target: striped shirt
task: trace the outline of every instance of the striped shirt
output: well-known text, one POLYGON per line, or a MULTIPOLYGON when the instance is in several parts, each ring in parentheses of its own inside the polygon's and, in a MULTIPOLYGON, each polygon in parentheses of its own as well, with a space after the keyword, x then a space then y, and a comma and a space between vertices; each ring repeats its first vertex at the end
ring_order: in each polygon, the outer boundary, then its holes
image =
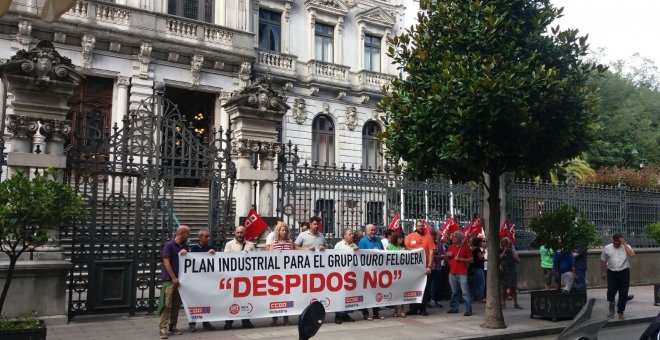
POLYGON ((291 250, 292 248, 291 240, 287 240, 286 242, 280 243, 279 241, 273 242, 271 246, 272 248, 272 250, 291 250))

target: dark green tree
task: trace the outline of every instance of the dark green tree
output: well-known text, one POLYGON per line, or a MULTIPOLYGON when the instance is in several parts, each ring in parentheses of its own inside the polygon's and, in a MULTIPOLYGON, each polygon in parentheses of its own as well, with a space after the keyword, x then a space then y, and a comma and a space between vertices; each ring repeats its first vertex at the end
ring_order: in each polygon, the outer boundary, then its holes
POLYGON ((561 10, 553 8, 549 0, 421 0, 417 24, 399 36, 393 37, 388 54, 401 66, 406 77, 392 82, 378 106, 385 114, 386 131, 382 135, 389 163, 404 160, 408 174, 420 178, 447 175, 456 180, 482 180, 489 194, 487 224, 489 247, 487 304, 484 327, 505 328, 498 287, 500 200, 498 196, 501 175, 508 171, 538 174, 561 161, 575 157, 586 145, 587 130, 592 114, 593 90, 588 83, 590 75, 602 66, 583 61, 587 52, 586 37, 579 37, 576 30, 550 29, 550 23, 560 15, 561 10))
POLYGON ((628 62, 621 61, 614 63, 603 76, 594 77, 593 82, 599 89, 597 95, 599 99, 597 110, 598 116, 593 125, 590 147, 586 152, 586 158, 594 168, 607 167, 637 167, 643 161, 657 164, 660 160, 660 83, 657 68, 651 60, 636 56, 628 62), (637 156, 634 155, 633 150, 637 150, 637 156))
POLYGON ((29 180, 23 173, 17 173, 0 183, 0 250, 7 255, 9 262, 6 278, 0 296, 0 315, 2 312, 4 304, 13 276, 17 260, 24 252, 44 244, 48 241, 48 232, 84 219, 87 213, 84 209, 82 198, 76 194, 73 188, 54 179, 59 177, 58 172, 53 169, 48 169, 44 175, 39 175, 29 180))

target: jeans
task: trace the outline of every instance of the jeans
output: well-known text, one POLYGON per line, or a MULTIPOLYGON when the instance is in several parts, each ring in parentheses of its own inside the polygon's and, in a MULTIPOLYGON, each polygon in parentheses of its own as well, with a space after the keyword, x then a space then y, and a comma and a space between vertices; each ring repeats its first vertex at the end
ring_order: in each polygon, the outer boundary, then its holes
POLYGON ((479 301, 484 300, 485 296, 484 292, 485 284, 485 279, 484 270, 481 268, 471 268, 472 274, 472 291, 471 291, 474 295, 474 300, 479 301))
POLYGON ((630 268, 617 272, 607 269, 607 299, 610 304, 610 311, 613 312, 615 296, 618 292, 619 297, 617 307, 617 313, 624 313, 627 301, 630 279, 630 268))
POLYGON ((576 290, 580 292, 586 292, 586 268, 584 269, 576 269, 576 290))
POLYGON ((452 295, 450 305, 450 309, 456 311, 459 309, 459 303, 460 299, 459 288, 462 293, 462 296, 464 300, 465 304, 465 313, 472 313, 472 302, 470 292, 468 288, 467 275, 463 275, 453 274, 449 273, 449 281, 452 291, 452 295))

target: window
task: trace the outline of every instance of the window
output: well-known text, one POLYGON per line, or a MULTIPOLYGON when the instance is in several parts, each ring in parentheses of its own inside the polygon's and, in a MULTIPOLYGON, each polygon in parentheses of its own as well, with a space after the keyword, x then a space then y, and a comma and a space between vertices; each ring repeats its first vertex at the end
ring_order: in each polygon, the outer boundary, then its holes
POLYGON ((335 165, 334 151, 335 135, 334 124, 330 117, 326 115, 319 115, 314 120, 312 126, 312 160, 314 164, 325 165, 335 165))
POLYGON ((381 146, 380 141, 373 135, 376 133, 381 131, 380 127, 377 123, 373 121, 369 121, 364 125, 362 133, 363 167, 370 169, 379 169, 382 167, 381 150, 381 146))
POLYGON ((381 39, 382 38, 370 35, 365 35, 364 50, 364 69, 369 71, 380 72, 380 52, 381 39))
POLYGON ((384 203, 377 201, 371 201, 366 203, 366 213, 367 211, 366 219, 366 223, 371 223, 377 226, 384 225, 383 221, 384 209, 384 203))
POLYGON ((315 59, 326 62, 334 62, 333 53, 334 29, 333 26, 317 23, 315 25, 315 59))
POLYGON ((280 50, 281 22, 281 13, 260 9, 259 12, 259 30, 258 34, 259 42, 259 48, 279 52, 280 50))
POLYGON ((168 0, 168 14, 175 15, 191 19, 212 23, 214 18, 213 19, 214 0, 168 0))

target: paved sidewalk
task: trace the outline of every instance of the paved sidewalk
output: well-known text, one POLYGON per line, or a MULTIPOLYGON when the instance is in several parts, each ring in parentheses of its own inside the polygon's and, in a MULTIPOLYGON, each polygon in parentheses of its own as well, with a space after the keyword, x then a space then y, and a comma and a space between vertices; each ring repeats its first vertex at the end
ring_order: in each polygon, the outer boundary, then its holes
MULTIPOLYGON (((571 320, 554 322, 547 320, 530 318, 530 294, 520 294, 519 299, 524 309, 505 309, 504 315, 507 328, 495 330, 481 328, 485 308, 485 304, 475 304, 473 310, 475 315, 466 318, 462 314, 463 305, 460 314, 447 314, 448 301, 443 301, 444 308, 429 308, 429 316, 409 316, 405 318, 391 318, 392 310, 383 310, 382 315, 386 316, 386 320, 362 321, 338 325, 334 324, 334 313, 326 316, 326 322, 313 339, 317 340, 422 339, 516 339, 541 335, 558 334, 571 320)), ((144 316, 104 315, 106 316, 77 317, 67 325, 52 326, 48 328, 48 340, 102 339, 158 339, 158 318, 152 315, 144 316)), ((224 322, 214 323, 219 330, 187 332, 187 320, 183 316, 179 321, 179 328, 185 332, 182 336, 169 336, 175 340, 212 339, 297 339, 297 317, 291 317, 292 326, 270 327, 270 319, 260 319, 252 320, 256 328, 244 330, 240 328, 240 322, 235 322, 233 330, 226 331, 221 329, 224 322)), ((653 286, 632 287, 630 293, 635 295, 634 300, 628 302, 625 321, 610 321, 607 326, 613 326, 641 322, 649 323, 660 311, 660 307, 654 307, 653 286)), ((589 289, 588 296, 598 299, 593 315, 607 314, 607 303, 605 299, 605 289, 589 289)), ((630 339, 638 339, 640 334, 631 334, 630 339)), ((356 320, 361 314, 357 311, 352 314, 356 320)))

